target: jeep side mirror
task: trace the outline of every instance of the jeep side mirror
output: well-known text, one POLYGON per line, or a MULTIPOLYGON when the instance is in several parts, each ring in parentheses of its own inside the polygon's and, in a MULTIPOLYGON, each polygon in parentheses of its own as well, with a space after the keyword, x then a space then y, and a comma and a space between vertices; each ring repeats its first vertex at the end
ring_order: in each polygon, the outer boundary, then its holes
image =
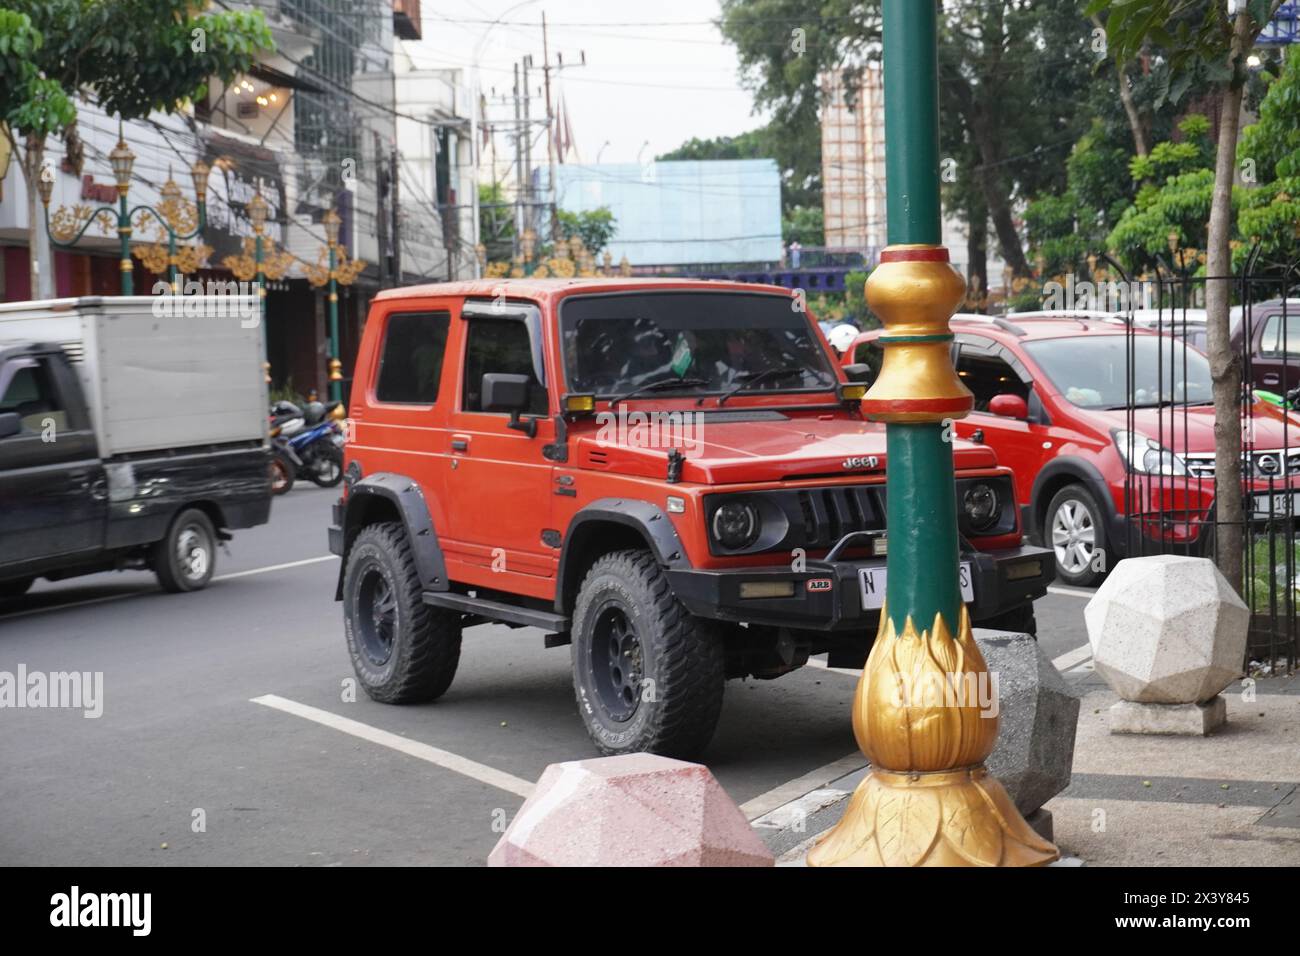
POLYGON ((872 377, 872 370, 870 366, 864 363, 857 363, 844 366, 844 372, 849 381, 857 383, 863 383, 870 384, 872 377))
POLYGON ((1028 405, 1025 399, 1016 394, 1000 394, 995 396, 990 400, 988 408, 990 414, 1022 420, 1028 419, 1029 415, 1028 405))
POLYGON ((21 417, 15 412, 10 412, 6 413, 0 413, 0 439, 7 438, 20 433, 22 429, 21 417))
POLYGON ((507 427, 525 432, 530 438, 535 436, 537 429, 537 419, 521 420, 520 415, 528 407, 530 382, 528 376, 520 374, 498 373, 485 373, 482 378, 482 405, 485 411, 494 412, 508 412, 511 416, 507 427))

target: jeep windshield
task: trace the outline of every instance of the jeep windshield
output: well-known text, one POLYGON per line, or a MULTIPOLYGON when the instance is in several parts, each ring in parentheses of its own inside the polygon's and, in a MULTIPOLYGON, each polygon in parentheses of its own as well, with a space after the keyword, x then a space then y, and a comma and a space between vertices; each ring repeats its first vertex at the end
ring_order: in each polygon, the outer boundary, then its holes
POLYGON ((607 398, 647 395, 665 397, 784 392, 826 391, 835 387, 837 378, 804 312, 793 311, 791 297, 735 292, 702 292, 658 291, 570 297, 560 307, 560 325, 568 390, 607 398))
POLYGON ((1083 409, 1122 409, 1131 404, 1136 407, 1209 404, 1213 400, 1210 369, 1207 358, 1194 348, 1179 346, 1176 356, 1170 356, 1169 339, 1158 335, 1136 335, 1131 338, 1119 334, 1055 338, 1025 343, 1024 347, 1066 400, 1083 409), (1127 378, 1127 345, 1132 342, 1132 381, 1127 378))

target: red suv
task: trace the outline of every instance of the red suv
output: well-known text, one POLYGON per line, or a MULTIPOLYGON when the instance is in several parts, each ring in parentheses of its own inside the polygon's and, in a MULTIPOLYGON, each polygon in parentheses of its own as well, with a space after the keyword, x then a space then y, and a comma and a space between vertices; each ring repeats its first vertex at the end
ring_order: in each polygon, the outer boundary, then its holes
MULTIPOLYGON (((1025 532, 1053 548, 1059 580, 1075 586, 1093 586, 1128 552, 1131 519, 1134 534, 1199 553, 1209 546, 1214 472, 1214 414, 1209 363, 1203 353, 1178 341, 1170 352, 1170 337, 1139 328, 1128 339, 1124 322, 1063 314, 997 317, 958 315, 953 318, 955 367, 975 398, 973 414, 955 423, 958 436, 988 444, 1015 473, 1025 532), (1130 356, 1135 372, 1131 384, 1126 379, 1130 356), (1130 419, 1127 409, 1130 386, 1134 408, 1130 419), (1125 478, 1130 467, 1133 474, 1126 497, 1125 478)), ((1287 512, 1287 496, 1300 488, 1300 420, 1262 401, 1254 409, 1254 439, 1248 448, 1252 498, 1246 505, 1257 518, 1287 512)), ((860 335, 842 361, 880 367, 879 330, 860 335)))
MULTIPOLYGON (((570 645, 578 710, 598 748, 607 753, 647 750, 674 755, 696 754, 714 732, 726 678, 779 677, 825 651, 838 666, 861 666, 877 629, 886 573, 885 437, 883 427, 864 420, 858 404, 866 387, 847 380, 817 327, 790 289, 714 282, 579 279, 446 284, 384 291, 373 302, 357 359, 342 499, 336 507, 329 545, 344 558, 337 590, 355 672, 370 697, 393 704, 429 700, 447 691, 457 668, 462 630, 485 623, 540 627, 548 647, 570 645)), ((1049 552, 1023 545, 1012 477, 989 448, 958 441, 954 447, 963 593, 976 624, 1033 632, 1033 600, 1044 593, 1054 570, 1049 552)))

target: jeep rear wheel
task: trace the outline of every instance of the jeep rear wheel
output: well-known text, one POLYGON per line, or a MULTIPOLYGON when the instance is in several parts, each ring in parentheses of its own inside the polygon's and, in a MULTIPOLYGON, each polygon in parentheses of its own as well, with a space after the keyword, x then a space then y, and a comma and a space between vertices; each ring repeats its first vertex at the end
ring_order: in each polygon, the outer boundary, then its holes
POLYGON ((724 646, 707 622, 691 616, 675 598, 664 573, 648 550, 627 550, 604 555, 593 564, 581 585, 573 616, 572 659, 575 691, 579 712, 596 747, 606 755, 645 751, 680 758, 695 757, 711 739, 720 714, 725 678, 724 646))
POLYGON ((346 640, 356 674, 367 695, 379 702, 401 704, 429 701, 443 694, 451 684, 458 665, 461 642, 461 620, 458 612, 427 606, 422 599, 422 584, 404 528, 396 522, 368 525, 357 536, 348 551, 343 590, 343 605, 346 640))

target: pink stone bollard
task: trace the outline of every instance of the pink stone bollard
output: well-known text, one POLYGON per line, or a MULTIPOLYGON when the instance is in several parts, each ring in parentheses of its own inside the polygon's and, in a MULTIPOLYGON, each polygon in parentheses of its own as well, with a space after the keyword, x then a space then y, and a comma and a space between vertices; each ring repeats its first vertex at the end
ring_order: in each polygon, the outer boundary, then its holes
POLYGON ((632 754, 550 765, 488 858, 488 866, 773 866, 775 859, 706 766, 648 754, 632 754))

